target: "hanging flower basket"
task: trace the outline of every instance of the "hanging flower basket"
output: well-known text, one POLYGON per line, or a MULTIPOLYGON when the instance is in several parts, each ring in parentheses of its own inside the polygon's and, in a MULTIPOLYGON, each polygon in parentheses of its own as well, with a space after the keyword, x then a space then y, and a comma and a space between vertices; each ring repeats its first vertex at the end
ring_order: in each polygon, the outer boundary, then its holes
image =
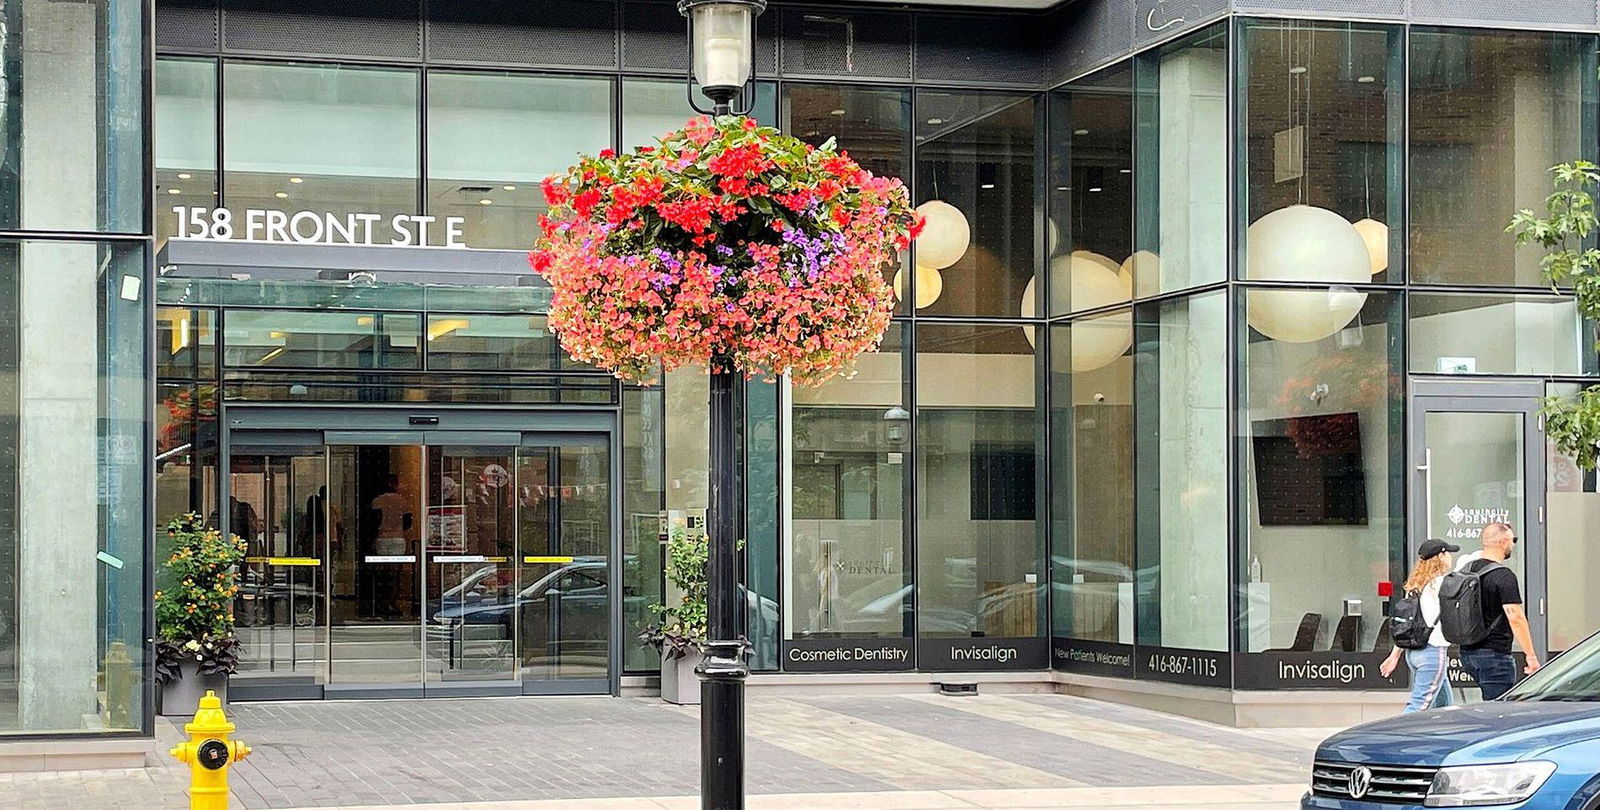
POLYGON ((743 117, 697 118, 657 142, 620 155, 608 149, 545 181, 544 193, 551 210, 540 218, 541 236, 529 259, 535 270, 547 278, 553 290, 549 323, 573 358, 603 368, 626 380, 647 381, 689 363, 771 379, 787 374, 799 385, 817 384, 847 370, 858 355, 877 347, 890 320, 895 296, 881 274, 909 244, 921 226, 900 180, 874 176, 831 145, 813 146, 743 117))

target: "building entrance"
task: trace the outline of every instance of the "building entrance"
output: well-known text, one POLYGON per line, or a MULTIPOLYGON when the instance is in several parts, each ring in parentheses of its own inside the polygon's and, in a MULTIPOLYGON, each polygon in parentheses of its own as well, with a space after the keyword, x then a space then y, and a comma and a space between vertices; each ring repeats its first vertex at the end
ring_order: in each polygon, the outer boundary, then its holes
POLYGON ((612 692, 615 679, 614 619, 612 446, 609 432, 482 429, 434 431, 259 429, 237 426, 229 434, 227 529, 247 541, 235 611, 244 651, 232 688, 240 699, 612 692))
POLYGON ((1539 408, 1544 391, 1542 382, 1506 381, 1469 382, 1414 380, 1411 433, 1415 475, 1408 564, 1422 541, 1434 536, 1460 546, 1462 556, 1479 550, 1483 526, 1496 521, 1511 524, 1518 538, 1516 553, 1507 563, 1517 574, 1534 643, 1542 660, 1547 658, 1546 641, 1547 586, 1545 476, 1546 450, 1539 408))

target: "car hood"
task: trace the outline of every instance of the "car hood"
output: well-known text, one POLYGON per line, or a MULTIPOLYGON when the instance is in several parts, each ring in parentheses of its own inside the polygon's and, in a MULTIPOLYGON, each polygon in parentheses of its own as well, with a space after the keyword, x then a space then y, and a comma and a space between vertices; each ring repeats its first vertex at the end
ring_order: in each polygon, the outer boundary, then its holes
POLYGON ((1348 762, 1428 766, 1481 762, 1505 762, 1533 757, 1551 749, 1587 739, 1600 738, 1600 702, 1518 702, 1496 701, 1399 716, 1357 726, 1328 738, 1318 747, 1317 758, 1348 762))

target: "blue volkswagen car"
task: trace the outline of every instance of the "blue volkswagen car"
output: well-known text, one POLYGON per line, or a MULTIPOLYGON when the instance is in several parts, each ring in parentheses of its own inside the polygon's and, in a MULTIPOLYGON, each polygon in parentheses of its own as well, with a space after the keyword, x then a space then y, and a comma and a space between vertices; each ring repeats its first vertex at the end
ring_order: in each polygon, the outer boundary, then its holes
POLYGON ((1341 810, 1405 810, 1409 808, 1470 807, 1528 810, 1600 810, 1600 637, 1598 633, 1561 655, 1498 700, 1401 716, 1357 726, 1328 738, 1317 749, 1310 790, 1300 806, 1341 810))

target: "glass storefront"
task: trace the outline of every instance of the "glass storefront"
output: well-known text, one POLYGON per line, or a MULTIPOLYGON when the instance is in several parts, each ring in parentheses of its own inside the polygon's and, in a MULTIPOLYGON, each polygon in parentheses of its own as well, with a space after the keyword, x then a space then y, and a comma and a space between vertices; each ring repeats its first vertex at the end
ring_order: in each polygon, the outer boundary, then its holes
MULTIPOLYGON (((758 672, 1062 670, 1242 689, 1396 687, 1375 674, 1387 644, 1387 600, 1429 532, 1475 541, 1473 518, 1486 514, 1549 515, 1522 575, 1542 644, 1563 650, 1597 625, 1580 583, 1599 571, 1581 549, 1595 479, 1525 434, 1540 390, 1567 391, 1598 370, 1593 327, 1541 279, 1538 252, 1514 248, 1502 228, 1515 208, 1540 204, 1550 163, 1595 153, 1594 35, 1243 18, 1207 25, 1051 88, 761 74, 753 115, 813 144, 833 139, 872 171, 905 178, 937 234, 885 271, 900 300, 884 344, 860 360, 854 376, 813 389, 754 381, 745 389, 744 627, 758 672), (1424 450, 1475 473, 1417 478, 1424 450)), ((262 588, 321 590, 323 601, 260 609, 253 649, 301 654, 282 674, 336 687, 369 666, 393 683, 506 683, 607 677, 591 649, 539 634, 567 621, 547 592, 587 593, 517 559, 563 555, 603 530, 617 542, 571 555, 599 558, 622 673, 652 673, 658 656, 636 639, 662 595, 662 526, 694 529, 706 506, 705 375, 685 368, 648 387, 621 386, 563 356, 534 287, 504 287, 495 306, 471 286, 414 291, 379 284, 338 305, 302 288, 256 280, 215 283, 157 313, 157 518, 189 508, 220 515, 225 491, 254 486, 252 529, 282 545, 254 556, 325 557, 325 578, 261 565, 262 588), (563 500, 491 499, 456 488, 494 466, 552 488, 581 462, 492 441, 267 447, 223 458, 218 414, 247 401, 454 406, 462 411, 586 407, 615 413, 615 511, 570 521, 548 511, 563 500), (464 600, 515 605, 507 622, 444 632, 431 619, 464 600), (462 553, 430 548, 433 510, 462 516, 462 553), (384 533, 375 500, 405 498, 400 531, 384 533), (364 563, 366 554, 417 558, 411 563, 364 563), (374 551, 378 539, 405 541, 394 556, 374 551), (429 555, 485 558, 436 566, 429 555)), ((156 204, 464 217, 470 247, 524 250, 544 206, 535 186, 581 153, 642 144, 688 117, 681 80, 623 69, 554 75, 469 65, 348 65, 172 55, 156 61, 156 204)))

